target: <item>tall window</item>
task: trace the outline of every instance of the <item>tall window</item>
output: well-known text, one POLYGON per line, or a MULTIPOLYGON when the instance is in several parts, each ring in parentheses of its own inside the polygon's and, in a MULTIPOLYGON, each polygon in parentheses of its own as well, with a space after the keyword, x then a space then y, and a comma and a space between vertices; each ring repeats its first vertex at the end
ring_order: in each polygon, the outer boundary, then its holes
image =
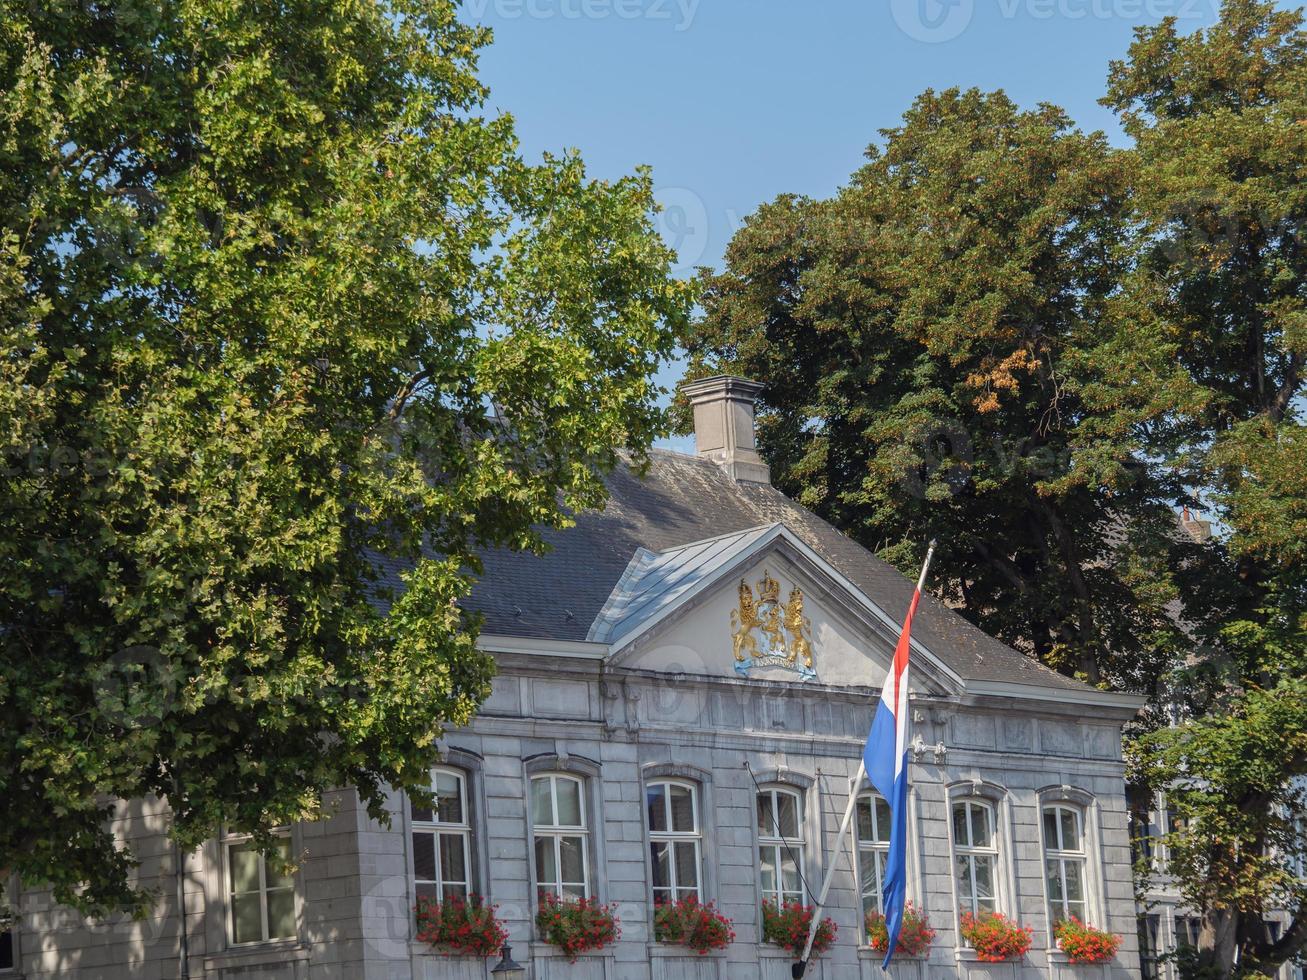
POLYGON ((865 793, 859 797, 856 807, 856 837, 859 881, 864 918, 869 911, 883 912, 883 885, 885 865, 888 856, 891 822, 891 816, 888 804, 882 797, 876 794, 865 793))
POLYGON ((230 837, 225 842, 227 877, 227 900, 230 942, 234 945, 293 938, 296 934, 294 879, 288 869, 291 847, 289 835, 279 838, 275 859, 264 858, 248 837, 230 837))
POLYGON ((14 943, 14 933, 10 930, 0 931, 0 971, 11 971, 16 969, 14 943))
POLYGON ((786 789, 767 789, 757 795, 757 823, 762 899, 778 906, 788 901, 803 901, 804 896, 799 862, 802 858, 804 845, 802 834, 803 815, 801 797, 797 792, 786 789))
POLYGON ((536 875, 538 895, 552 894, 560 897, 577 899, 591 896, 588 874, 588 832, 585 811, 585 786, 580 778, 562 774, 546 774, 531 779, 531 799, 536 875))
POLYGON ((998 863, 998 850, 994 808, 988 802, 967 799, 954 802, 952 806, 952 824, 955 870, 960 912, 976 914, 998 910, 996 882, 998 863))
POLYGON ((648 784, 646 788, 646 805, 649 823, 653 894, 655 901, 674 901, 689 897, 702 898, 700 879, 701 857, 701 837, 697 788, 693 785, 680 782, 663 781, 648 784))
POLYGON ((433 770, 431 790, 435 798, 433 807, 412 805, 412 840, 415 888, 418 897, 443 901, 451 897, 466 898, 471 888, 471 832, 466 775, 459 770, 438 768, 433 770))
POLYGON ((1138 916, 1138 931, 1142 980, 1159 980, 1161 975, 1160 964, 1160 916, 1155 914, 1138 916))
POLYGON ((1043 808, 1043 829, 1050 921, 1056 922, 1073 916, 1083 921, 1086 917, 1086 855, 1084 843, 1082 815, 1078 808, 1065 805, 1050 805, 1043 808))

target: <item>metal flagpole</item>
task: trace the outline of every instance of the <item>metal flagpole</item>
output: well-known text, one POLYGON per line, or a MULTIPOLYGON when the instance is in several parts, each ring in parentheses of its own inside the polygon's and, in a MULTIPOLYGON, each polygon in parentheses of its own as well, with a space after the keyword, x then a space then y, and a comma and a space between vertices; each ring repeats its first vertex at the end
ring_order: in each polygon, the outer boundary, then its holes
MULTIPOLYGON (((818 929, 822 912, 836 868, 843 851, 848 830, 866 772, 864 755, 850 789, 849 798, 839 829, 835 852, 824 876, 815 907, 802 957, 792 968, 792 977, 798 980, 804 976, 818 929)), ((923 590, 936 543, 933 539, 929 545, 916 588, 917 594, 923 590)))

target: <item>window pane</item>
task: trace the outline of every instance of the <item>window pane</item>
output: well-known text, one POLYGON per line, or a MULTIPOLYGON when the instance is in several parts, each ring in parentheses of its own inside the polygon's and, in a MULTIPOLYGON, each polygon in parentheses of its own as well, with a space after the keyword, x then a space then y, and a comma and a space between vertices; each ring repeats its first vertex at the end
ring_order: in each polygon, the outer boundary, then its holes
POLYGON ((875 800, 877 840, 883 843, 889 843, 891 832, 891 812, 887 801, 877 796, 875 800))
POLYGON ((547 777, 538 777, 532 780, 532 821, 537 826, 551 826, 555 825, 551 796, 551 779, 547 777))
POLYGON ((881 887, 877 857, 874 852, 862 851, 859 855, 859 876, 864 904, 866 910, 873 908, 879 909, 879 899, 881 887))
POLYGON ((1085 897, 1083 882, 1083 867, 1081 862, 1068 860, 1063 862, 1064 872, 1065 897, 1072 902, 1082 902, 1085 897))
POLYGON ((988 848, 993 846, 992 812, 988 807, 978 804, 970 804, 971 816, 972 846, 988 848))
POLYGON ((757 829, 760 836, 769 837, 776 837, 776 826, 774 820, 772 804, 772 797, 770 793, 762 793, 757 796, 757 829))
POLYGON ((672 830, 677 832, 692 833, 696 831, 693 792, 688 786, 672 785, 670 789, 670 798, 672 817, 672 830))
POLYGON ((415 890, 418 898, 421 899, 426 898, 434 900, 439 900, 439 895, 436 886, 431 883, 418 883, 415 890))
POLYGON ((293 887, 293 873, 288 866, 290 858, 290 840, 282 839, 277 845, 275 858, 265 863, 266 888, 293 887))
POLYGON ((295 933, 294 894, 293 889, 278 889, 268 893, 268 909, 269 939, 281 939, 294 937, 295 933))
POLYGON ((992 858, 982 855, 973 857, 976 883, 976 898, 981 899, 991 899, 995 896, 993 876, 992 858))
POLYGON ((688 887, 695 888, 698 884, 698 865, 696 844, 691 841, 679 842, 675 845, 676 869, 676 884, 682 888, 688 887))
POLYGON ((564 883, 561 894, 563 898, 571 900, 578 900, 588 897, 584 886, 580 884, 572 884, 564 883))
POLYGON ((959 893, 960 897, 965 900, 963 904, 969 906, 972 893, 971 858, 966 855, 959 855, 956 860, 956 870, 959 893))
POLYGON ((13 969, 15 966, 14 960, 13 937, 12 931, 4 931, 0 933, 0 969, 13 969))
POLYGON ((777 888, 776 869, 776 858, 777 848, 773 846, 762 846, 760 850, 760 862, 762 890, 766 893, 775 893, 777 888))
POLYGON ((558 810, 558 820, 559 826, 582 826, 581 790, 579 782, 569 779, 558 779, 556 783, 558 810))
POLYGON ((464 883, 468 881, 465 856, 464 837, 459 834, 442 834, 439 839, 441 876, 443 883, 464 883))
POLYGON ((667 830, 666 799, 666 784, 651 784, 646 791, 646 805, 648 813, 649 827, 652 832, 663 832, 667 830))
POLYGON ((232 896, 232 905, 233 943, 257 942, 262 940, 261 897, 257 892, 252 894, 232 896))
POLYGON ((796 861, 797 855, 792 855, 783 849, 780 857, 782 886, 787 891, 797 891, 801 887, 798 867, 796 861))
POLYGON ((455 774, 439 771, 436 775, 435 788, 437 799, 437 810, 436 819, 444 823, 463 823, 465 819, 464 812, 464 802, 462 798, 462 782, 455 774))
POLYGON ((871 798, 863 797, 857 801, 856 814, 857 839, 861 842, 873 842, 875 838, 873 824, 871 798))
POLYGON ((653 842, 650 846, 652 877, 652 881, 654 889, 663 888, 669 888, 671 884, 669 855, 670 845, 664 842, 653 842))
POLYGON ((1046 871, 1048 882, 1049 899, 1056 906, 1060 906, 1064 896, 1060 862, 1056 860, 1047 860, 1046 865, 1046 871))
POLYGON ((445 883, 442 889, 442 895, 445 900, 455 897, 466 899, 468 894, 468 889, 466 884, 460 883, 445 883))
POLYGON ((556 893, 558 889, 558 878, 554 847, 554 838, 541 836, 536 838, 535 846, 536 852, 536 873, 538 885, 543 889, 556 893))
POLYGON ((260 887, 259 868, 262 858, 249 841, 228 847, 228 853, 230 869, 231 891, 237 893, 257 891, 260 887))
POLYGON ((576 884, 583 885, 585 880, 582 837, 564 837, 559 839, 559 848, 561 867, 561 879, 566 884, 576 884))
POLYGON ((1045 847, 1049 849, 1059 849, 1059 839, 1057 829, 1057 812, 1051 808, 1045 810, 1043 814, 1044 834, 1045 847))
POLYGON ((777 793, 778 819, 781 835, 790 840, 797 840, 799 836, 799 825, 798 802, 797 797, 787 793, 777 793))
POLYGON ((966 847, 970 846, 971 841, 968 829, 967 812, 967 802, 954 803, 952 812, 954 841, 957 846, 966 847))
POLYGON ((415 804, 411 804, 412 810, 412 819, 416 822, 431 822, 434 818, 434 813, 432 809, 415 804))
POLYGON ((434 881, 436 877, 436 867, 434 835, 423 832, 414 832, 413 837, 414 865, 414 877, 420 881, 434 881))
POLYGON ((1078 826, 1077 814, 1073 810, 1062 808, 1060 813, 1062 833, 1061 844, 1062 849, 1070 851, 1081 851, 1080 836, 1078 826))

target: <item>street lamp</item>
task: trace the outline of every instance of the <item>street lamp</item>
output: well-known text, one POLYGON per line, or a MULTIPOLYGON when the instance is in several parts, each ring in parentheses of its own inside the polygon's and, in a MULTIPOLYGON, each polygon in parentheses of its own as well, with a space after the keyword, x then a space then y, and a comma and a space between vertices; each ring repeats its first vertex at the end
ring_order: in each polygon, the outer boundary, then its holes
POLYGON ((508 943, 503 945, 500 962, 492 969, 491 974, 496 980, 524 980, 526 973, 525 968, 516 962, 511 955, 511 947, 508 943))

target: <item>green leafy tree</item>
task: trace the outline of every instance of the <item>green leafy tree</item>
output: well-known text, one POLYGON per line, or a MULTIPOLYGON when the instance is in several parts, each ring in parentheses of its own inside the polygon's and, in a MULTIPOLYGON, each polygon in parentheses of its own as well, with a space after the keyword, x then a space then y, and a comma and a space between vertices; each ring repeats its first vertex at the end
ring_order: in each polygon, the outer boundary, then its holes
POLYGON ((386 787, 423 788, 443 725, 465 723, 488 691, 492 664, 475 650, 476 623, 459 613, 484 544, 537 547, 539 529, 603 498, 602 475, 624 445, 640 456, 662 424, 651 376, 689 315, 691 288, 669 277, 671 256, 654 231, 648 174, 608 183, 590 181, 573 155, 523 163, 508 118, 486 118, 475 66, 488 32, 461 24, 446 0, 300 0, 287 4, 187 1, 94 3, 0 0, 0 736, 0 867, 92 914, 136 904, 131 853, 107 831, 114 798, 167 797, 175 838, 190 847, 224 824, 258 832, 317 814, 323 789, 351 784, 376 814, 386 787), (407 568, 403 590, 387 591, 383 569, 407 568))
POLYGON ((726 271, 707 280, 703 317, 689 342, 694 372, 735 371, 765 382, 759 436, 778 485, 905 570, 916 566, 923 541, 937 537, 935 586, 981 627, 1058 669, 1103 684, 1146 688, 1185 639, 1165 609, 1177 594, 1168 569, 1178 547, 1171 503, 1180 491, 1146 463, 1147 429, 1190 395, 1189 379, 1176 367, 1176 341, 1122 289, 1130 267, 1129 159, 1096 134, 1083 134, 1054 106, 1023 112, 1002 94, 951 91, 924 93, 836 197, 822 201, 784 196, 758 210, 729 246, 726 271))
POLYGON ((1177 343, 1177 356, 1199 394, 1191 410, 1171 417, 1156 430, 1158 451, 1167 455, 1190 490, 1212 510, 1222 533, 1184 569, 1184 612, 1201 647, 1174 672, 1172 697, 1194 720, 1140 742, 1140 772, 1155 785, 1170 786, 1171 805, 1188 825, 1170 836, 1170 869, 1203 922, 1192 970, 1222 977, 1238 972, 1269 972, 1307 947, 1307 887, 1292 865, 1303 848, 1294 780, 1307 774, 1304 705, 1307 654, 1307 436, 1302 415, 1307 344, 1307 228, 1307 39, 1301 14, 1261 0, 1225 0, 1219 23, 1207 31, 1181 36, 1173 20, 1139 31, 1126 60, 1112 64, 1106 103, 1119 111, 1136 148, 1138 167, 1134 196, 1147 236, 1133 286, 1177 343), (1276 908, 1290 912, 1290 924, 1276 940, 1266 923, 1267 913, 1276 908))

